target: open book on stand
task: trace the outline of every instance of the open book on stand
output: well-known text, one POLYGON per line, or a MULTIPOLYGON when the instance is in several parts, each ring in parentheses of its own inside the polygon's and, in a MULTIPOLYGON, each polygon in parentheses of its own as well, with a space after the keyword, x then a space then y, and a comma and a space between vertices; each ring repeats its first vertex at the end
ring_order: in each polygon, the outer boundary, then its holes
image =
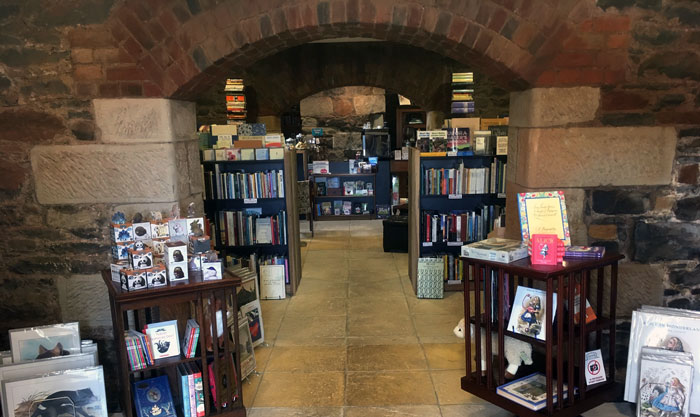
MULTIPOLYGON (((535 411, 546 407, 547 400, 546 385, 546 376, 539 372, 535 373, 497 387, 497 394, 535 411)), ((557 402, 557 382, 553 380, 553 401, 557 402)), ((565 383, 563 386, 565 400, 568 395, 568 387, 565 383)))

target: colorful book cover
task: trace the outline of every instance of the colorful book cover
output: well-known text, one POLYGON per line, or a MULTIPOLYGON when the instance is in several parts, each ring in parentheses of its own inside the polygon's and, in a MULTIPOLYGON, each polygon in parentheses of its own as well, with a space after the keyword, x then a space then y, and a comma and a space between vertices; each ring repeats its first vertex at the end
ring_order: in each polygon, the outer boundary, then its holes
POLYGON ((637 416, 650 417, 689 417, 689 410, 690 393, 693 383, 693 355, 689 352, 679 352, 656 348, 644 347, 641 352, 640 362, 637 410, 637 416))
MULTIPOLYGON (((546 291, 522 286, 518 286, 512 308, 507 330, 517 333, 533 337, 540 340, 546 340, 546 313, 547 309, 546 302, 546 291)), ((552 322, 556 312, 557 298, 557 294, 554 292, 552 300, 552 322)))
POLYGON ((192 417, 190 410, 189 397, 190 399, 189 391, 189 387, 187 373, 187 371, 182 363, 177 366, 177 377, 178 375, 180 385, 179 386, 180 400, 183 412, 183 417, 192 417))
POLYGON ((564 191, 545 191, 541 192, 518 193, 518 207, 520 218, 522 240, 528 243, 532 234, 556 234, 563 242, 565 246, 571 246, 571 241, 565 202, 564 191))
POLYGON ((159 377, 133 382, 133 398, 138 417, 175 417, 176 414, 170 389, 167 376, 163 375, 159 377))

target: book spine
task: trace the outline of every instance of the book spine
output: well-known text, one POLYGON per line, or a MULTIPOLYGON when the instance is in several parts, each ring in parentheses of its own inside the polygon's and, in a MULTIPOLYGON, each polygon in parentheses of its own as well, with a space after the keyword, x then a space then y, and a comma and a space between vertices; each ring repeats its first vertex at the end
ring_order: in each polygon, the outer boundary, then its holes
POLYGON ((180 387, 183 412, 184 417, 191 417, 189 398, 190 398, 189 391, 189 385, 186 371, 181 363, 178 367, 178 375, 180 379, 180 387))
POLYGON ((196 417, 204 417, 205 415, 204 396, 203 389, 202 372, 198 370, 197 371, 194 377, 196 405, 196 417))
POLYGON ((191 369, 186 368, 188 372, 187 377, 188 384, 189 404, 189 408, 190 416, 193 417, 197 416, 196 394, 195 387, 195 379, 194 374, 191 369))

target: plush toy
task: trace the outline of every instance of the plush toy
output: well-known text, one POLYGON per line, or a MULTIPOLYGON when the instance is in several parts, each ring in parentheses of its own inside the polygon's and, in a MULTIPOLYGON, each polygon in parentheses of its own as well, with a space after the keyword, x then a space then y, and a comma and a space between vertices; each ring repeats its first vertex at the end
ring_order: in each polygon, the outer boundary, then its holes
MULTIPOLYGON (((505 378, 512 379, 517 372, 521 362, 526 365, 530 365, 533 363, 532 358, 532 347, 530 344, 520 340, 505 336, 504 341, 505 358, 507 362, 507 366, 505 374, 505 378)), ((486 352, 485 341, 485 331, 482 327, 481 334, 481 366, 482 370, 486 370, 486 363, 485 356, 486 352)), ((465 338, 465 320, 463 317, 453 331, 456 336, 460 338, 465 338)), ((492 353, 496 356, 498 348, 498 337, 496 331, 492 335, 492 353)), ((474 340, 474 325, 470 324, 470 338, 474 340)))

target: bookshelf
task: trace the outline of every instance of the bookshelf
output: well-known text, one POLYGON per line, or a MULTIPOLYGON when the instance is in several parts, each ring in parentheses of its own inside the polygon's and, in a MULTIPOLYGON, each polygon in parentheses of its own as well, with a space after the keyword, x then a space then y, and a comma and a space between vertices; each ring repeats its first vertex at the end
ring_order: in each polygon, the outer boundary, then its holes
MULTIPOLYGON (((285 150, 283 159, 267 160, 202 161, 205 183, 204 202, 205 214, 213 226, 215 247, 224 259, 228 256, 247 256, 254 253, 260 256, 286 255, 288 266, 288 281, 285 289, 291 296, 295 294, 301 279, 301 265, 299 227, 297 200, 297 153, 292 150, 285 150), (232 192, 231 180, 237 173, 252 174, 273 172, 279 176, 277 181, 269 180, 269 184, 284 184, 277 191, 254 195, 232 192), (240 220, 250 218, 273 217, 277 218, 276 238, 271 239, 271 243, 255 243, 255 222, 242 224, 240 220), (235 239, 242 231, 248 231, 248 239, 235 239), (240 217, 234 218, 234 214, 243 213, 240 217), (245 217, 245 212, 252 213, 250 217, 245 217)), ((269 185, 266 189, 271 190, 275 185, 269 185)), ((241 186, 234 189, 239 191, 241 186)))
POLYGON ((138 415, 134 409, 132 382, 157 375, 167 375, 173 399, 177 407, 178 402, 176 369, 179 364, 190 362, 198 363, 202 376, 205 411, 207 417, 243 417, 247 414, 243 403, 240 367, 240 358, 236 288, 240 285, 240 278, 227 273, 222 280, 202 281, 201 275, 191 274, 189 280, 159 288, 140 291, 124 292, 119 283, 112 282, 110 270, 104 270, 101 275, 108 290, 119 367, 120 395, 121 406, 125 417, 134 417, 138 415), (155 319, 164 310, 179 310, 179 306, 193 314, 177 317, 179 338, 184 338, 185 322, 188 317, 194 318, 203 330, 213 328, 213 333, 202 331, 198 340, 195 358, 185 358, 184 355, 156 360, 155 365, 138 370, 130 370, 124 333, 128 329, 141 330, 145 324, 160 321, 155 319), (215 407, 210 388, 209 367, 203 364, 212 364, 215 381, 235 380, 235 388, 230 384, 216 387, 218 398, 238 398, 225 406, 215 407), (222 340, 212 343, 210 334, 218 334, 221 321, 210 319, 217 316, 217 305, 220 311, 225 311, 232 316, 232 326, 224 325, 222 340), (211 344, 212 350, 206 349, 211 344))
MULTIPOLYGON (((418 259, 422 257, 430 257, 443 255, 452 256, 453 271, 459 271, 457 266, 461 245, 485 239, 499 213, 505 213, 505 200, 504 179, 506 156, 484 155, 440 156, 425 156, 416 148, 409 148, 409 273, 415 293, 417 291, 418 271, 418 259), (461 192, 456 187, 459 183, 454 180, 452 189, 449 188, 449 179, 445 179, 445 186, 442 190, 442 170, 453 170, 464 167, 461 192), (448 230, 446 239, 442 238, 438 228, 448 230), (431 215, 430 221, 426 219, 425 215, 431 215), (439 216, 434 224, 433 220, 435 215, 439 216), (435 173, 426 178, 426 173, 435 173), (491 173, 499 172, 492 177, 491 173)), ((463 283, 457 280, 445 281, 444 291, 463 291, 463 283)))
POLYGON ((376 197, 377 175, 374 173, 358 173, 356 174, 345 173, 341 174, 310 174, 312 194, 312 203, 313 217, 314 221, 360 220, 370 220, 376 218, 376 197), (318 205, 330 203, 332 212, 334 212, 334 201, 351 202, 353 210, 357 204, 366 203, 370 213, 356 214, 338 214, 324 215, 318 205), (344 182, 355 182, 362 181, 366 183, 372 183, 373 189, 372 195, 344 195, 344 182), (338 178, 339 184, 339 194, 329 195, 319 195, 317 188, 318 182, 327 182, 329 178, 338 178))
POLYGON ((506 264, 464 257, 465 275, 472 277, 464 294, 465 316, 468 322, 483 329, 485 334, 475 330, 473 337, 465 331, 466 374, 461 380, 462 389, 522 417, 555 416, 577 416, 605 402, 614 401, 620 393, 620 385, 615 383, 615 346, 618 263, 624 256, 610 252, 600 259, 566 260, 560 265, 531 265, 528 258, 506 264), (485 370, 478 359, 473 366, 471 357, 480 358, 482 346, 486 347, 485 357, 491 358, 494 337, 499 352, 504 351, 504 340, 506 336, 531 343, 533 351, 533 365, 521 365, 513 381, 539 371, 545 375, 546 404, 538 412, 497 394, 497 387, 506 384, 504 356, 500 354, 495 361, 487 359, 485 370), (508 330, 506 325, 511 314, 510 304, 515 308, 523 308, 514 304, 517 286, 541 289, 545 294, 543 302, 546 339, 542 340, 508 330), (607 373, 607 380, 587 387, 585 376, 585 352, 602 348, 604 367, 607 373), (597 318, 587 323, 586 309, 582 300, 589 300, 597 318), (563 384, 567 384, 569 396, 554 399, 553 392, 563 392, 563 384), (566 308, 575 304, 578 308, 578 314, 566 308), (580 287, 580 298, 576 293, 576 287, 580 287), (553 303, 555 293, 557 297, 556 307, 553 303), (481 337, 486 339, 482 344, 481 337))

